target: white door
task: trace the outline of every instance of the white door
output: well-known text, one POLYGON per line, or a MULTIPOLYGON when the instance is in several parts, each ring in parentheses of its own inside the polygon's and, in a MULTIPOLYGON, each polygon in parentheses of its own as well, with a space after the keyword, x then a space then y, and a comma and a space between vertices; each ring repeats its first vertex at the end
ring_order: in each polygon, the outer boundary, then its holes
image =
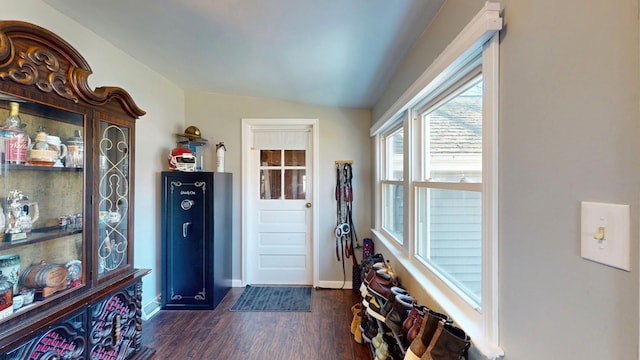
POLYGON ((313 168, 312 143, 312 127, 308 125, 297 126, 271 125, 262 124, 261 126, 252 126, 250 132, 250 144, 247 156, 247 174, 245 194, 246 246, 247 284, 271 284, 308 285, 313 283, 312 234, 312 172, 313 168))

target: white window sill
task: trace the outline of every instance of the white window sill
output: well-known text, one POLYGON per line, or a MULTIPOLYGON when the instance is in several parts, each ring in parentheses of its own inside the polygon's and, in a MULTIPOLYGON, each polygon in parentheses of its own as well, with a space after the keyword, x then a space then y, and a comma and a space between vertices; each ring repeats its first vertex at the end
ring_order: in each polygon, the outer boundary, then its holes
MULTIPOLYGON (((501 348, 486 341, 483 332, 483 321, 480 309, 473 309, 467 302, 460 298, 443 282, 433 274, 428 271, 424 266, 408 256, 398 243, 386 237, 379 231, 371 229, 377 243, 382 245, 395 259, 400 267, 404 269, 408 275, 412 277, 415 284, 421 287, 430 299, 449 316, 454 320, 456 325, 463 329, 471 338, 473 345, 470 351, 470 360, 495 360, 502 359, 504 352, 501 348)), ((401 274, 399 281, 403 281, 401 274)))

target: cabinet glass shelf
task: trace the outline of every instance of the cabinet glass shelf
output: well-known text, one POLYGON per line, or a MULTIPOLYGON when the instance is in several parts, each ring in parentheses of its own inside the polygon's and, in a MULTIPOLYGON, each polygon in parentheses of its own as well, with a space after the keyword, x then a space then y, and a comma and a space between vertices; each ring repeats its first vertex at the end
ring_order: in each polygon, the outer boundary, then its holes
POLYGON ((8 141, 14 133, 7 135, 4 119, 9 118, 12 99, 0 100, 0 262, 6 266, 0 266, 1 279, 13 283, 13 298, 24 293, 34 293, 37 301, 24 307, 6 308, 7 302, 13 306, 8 294, 0 314, 0 324, 15 317, 12 313, 21 314, 37 309, 43 300, 55 299, 86 284, 83 268, 87 263, 84 252, 87 247, 83 221, 85 209, 85 169, 81 167, 65 167, 67 149, 65 143, 75 135, 84 133, 84 115, 29 101, 18 100, 21 135, 28 140, 20 146, 12 148, 14 142, 8 141), (57 149, 56 164, 52 166, 29 164, 30 156, 40 149, 35 147, 36 139, 43 140, 42 132, 46 133, 45 150, 57 149), (21 149, 23 159, 17 163, 8 163, 10 151, 13 159, 19 148, 21 149), (74 276, 71 271, 78 271, 74 276))
POLYGON ((44 171, 65 172, 82 172, 84 168, 72 168, 51 166, 33 165, 9 164, 2 164, 1 167, 5 170, 12 170, 25 171, 29 170, 38 171, 44 171))
POLYGON ((82 229, 67 230, 57 227, 59 228, 51 228, 33 229, 30 235, 29 234, 27 239, 14 241, 10 242, 4 242, 0 243, 0 251, 16 248, 41 242, 55 239, 76 234, 82 234, 82 229))

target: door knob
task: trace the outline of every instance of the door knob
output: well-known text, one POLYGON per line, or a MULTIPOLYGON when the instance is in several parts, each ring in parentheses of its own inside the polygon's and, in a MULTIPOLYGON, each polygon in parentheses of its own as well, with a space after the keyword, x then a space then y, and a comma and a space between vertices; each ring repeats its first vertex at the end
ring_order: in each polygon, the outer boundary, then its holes
POLYGON ((305 204, 306 208, 311 208, 312 204, 309 202, 308 202, 305 204))

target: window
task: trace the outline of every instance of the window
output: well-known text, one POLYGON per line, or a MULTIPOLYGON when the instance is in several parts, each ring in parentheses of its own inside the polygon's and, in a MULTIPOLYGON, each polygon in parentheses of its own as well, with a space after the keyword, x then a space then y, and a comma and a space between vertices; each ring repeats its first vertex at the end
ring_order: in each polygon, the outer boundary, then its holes
POLYGON ((384 169, 382 179, 382 230, 400 244, 403 244, 404 232, 404 185, 402 180, 404 179, 404 129, 400 127, 394 129, 381 137, 382 144, 381 148, 384 149, 384 169))
POLYGON ((487 358, 494 359, 504 355, 498 344, 498 198, 498 63, 499 31, 502 26, 499 4, 486 2, 484 7, 392 106, 374 124, 370 133, 376 137, 377 172, 376 215, 374 235, 414 278, 415 285, 422 286, 435 302, 471 336, 475 348, 487 358))
POLYGON ((418 137, 422 150, 422 163, 417 165, 422 169, 422 176, 415 183, 416 227, 416 257, 432 270, 453 284, 453 288, 469 297, 477 306, 481 306, 482 196, 482 79, 479 75, 468 81, 464 82, 459 88, 457 84, 446 93, 443 100, 430 103, 422 109, 417 110, 422 134, 418 137))
POLYGON ((306 173, 305 164, 306 150, 283 150, 260 150, 260 199, 290 199, 297 200, 306 198, 306 173))

